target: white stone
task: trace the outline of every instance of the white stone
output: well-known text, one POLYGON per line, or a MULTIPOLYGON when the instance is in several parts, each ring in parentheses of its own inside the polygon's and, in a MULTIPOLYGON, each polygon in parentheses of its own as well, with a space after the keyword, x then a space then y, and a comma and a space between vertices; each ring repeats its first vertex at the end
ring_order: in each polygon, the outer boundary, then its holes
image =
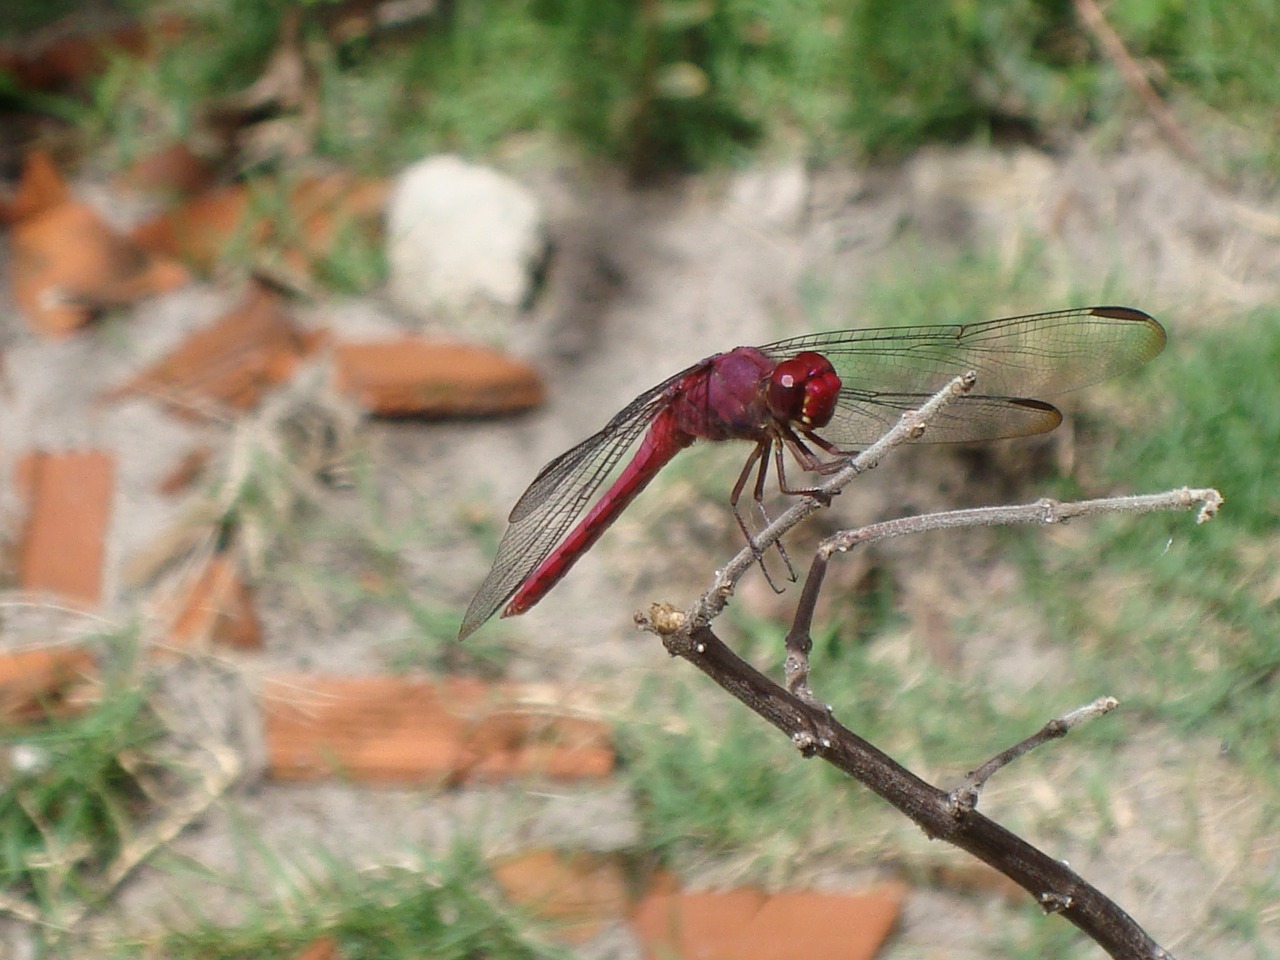
POLYGON ((531 192, 507 175, 444 154, 426 159, 402 172, 389 202, 387 238, 391 297, 411 316, 425 321, 466 319, 473 310, 490 315, 496 310, 513 314, 530 298, 537 271, 547 253, 547 232, 543 210, 531 192))

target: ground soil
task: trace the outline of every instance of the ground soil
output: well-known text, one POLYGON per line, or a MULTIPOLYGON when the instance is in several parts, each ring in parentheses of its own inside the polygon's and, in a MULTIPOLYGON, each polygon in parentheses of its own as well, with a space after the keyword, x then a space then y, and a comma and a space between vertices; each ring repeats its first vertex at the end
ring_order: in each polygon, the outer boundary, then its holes
MULTIPOLYGON (((500 520, 540 465, 591 432, 639 391, 699 358, 737 344, 765 342, 812 326, 875 325, 890 320, 858 310, 868 284, 976 250, 992 254, 1011 276, 1030 256, 1047 269, 1041 291, 993 303, 993 316, 1114 299, 1116 291, 1166 322, 1174 339, 1276 298, 1280 284, 1280 205, 1222 190, 1147 133, 1103 151, 1086 142, 1054 155, 1029 150, 931 150, 892 170, 809 169, 785 163, 634 191, 601 174, 532 165, 516 172, 547 202, 556 250, 544 295, 503 337, 546 373, 551 399, 537 412, 509 420, 367 423, 356 438, 375 466, 373 498, 383 531, 422 531, 399 545, 401 568, 425 605, 458 614, 489 564, 490 552, 466 527, 477 516, 500 520), (817 317, 806 310, 805 289, 819 290, 817 317)), ((477 836, 494 852, 543 843, 610 851, 634 844, 639 828, 626 786, 526 790, 523 786, 419 792, 338 784, 283 786, 258 779, 262 744, 251 700, 259 676, 276 670, 372 673, 415 662, 414 626, 399 607, 336 605, 279 576, 266 576, 259 596, 267 650, 176 667, 164 689, 197 740, 227 741, 246 759, 243 784, 173 843, 162 864, 144 866, 94 922, 98 931, 184 923, 194 898, 208 916, 233 920, 245 896, 171 869, 185 857, 220 875, 244 876, 241 856, 254 838, 304 860, 330 855, 364 864, 400 863, 460 835, 477 836)), ((1259 815, 1247 781, 1208 743, 1184 743, 1155 728, 1114 755, 1109 830, 1099 828, 1077 757, 1068 748, 994 786, 983 807, 1009 823, 1045 828, 1035 838, 1113 895, 1165 945, 1186 956, 1253 957, 1252 948, 1209 920, 1256 871, 1259 815)), ((156 483, 191 447, 214 436, 224 450, 251 426, 204 427, 177 421, 144 398, 105 406, 98 396, 227 307, 238 294, 206 284, 153 300, 92 334, 56 344, 35 340, 2 305, 6 396, 0 443, 6 471, 15 453, 34 446, 106 448, 119 456, 119 487, 108 560, 109 621, 132 622, 140 599, 126 584, 128 560, 180 517, 185 504, 155 494, 156 483)), ((622 523, 537 610, 500 628, 518 651, 510 672, 522 679, 577 685, 599 704, 626 703, 644 679, 688 669, 631 626, 632 611, 657 598, 687 604, 735 545, 728 513, 695 495, 695 507, 672 510, 694 481, 677 478, 622 523)), ((910 633, 886 641, 886 656, 941 656, 963 681, 995 675, 1014 694, 1065 668, 1069 660, 1011 600, 1019 574, 982 539, 956 564, 955 546, 931 541, 888 549, 886 562, 903 565, 910 633), (956 644, 954 625, 966 619, 979 625, 956 644)), ((901 511, 1037 495, 1024 479, 1049 458, 1073 466, 1069 431, 1062 438, 983 454, 911 451, 878 471, 837 505, 844 521, 879 519, 901 511)), ((885 958, 997 956, 1032 919, 997 896, 922 885, 911 897, 885 958)), ((893 841, 867 845, 881 859, 797 869, 797 881, 836 887, 883 878, 887 848, 900 863, 956 862, 908 826, 881 819, 868 829, 893 841)), ((306 306, 307 320, 345 330, 398 329, 405 323, 378 297, 306 306)), ((338 538, 304 544, 304 555, 330 576, 354 575, 363 555, 338 538)), ((795 591, 778 598, 752 575, 737 600, 750 613, 784 616, 795 591)), ((636 945, 619 929, 582 948, 585 957, 635 957, 636 945)), ((370 504, 357 497, 327 508, 369 526, 370 504)), ((931 774, 955 775, 975 758, 930 758, 931 774)), ((713 453, 698 463, 731 481, 736 466, 713 453)), ((251 866, 259 901, 280 875, 251 866)), ((20 928, 8 927, 12 956, 31 949, 20 928)), ((297 387, 288 403, 314 400, 324 389, 297 387)), ((54 630, 84 632, 84 622, 55 618, 54 630)), ((1079 403, 1116 404, 1106 390, 1079 403)), ((694 882, 721 879, 713 863, 694 882)))

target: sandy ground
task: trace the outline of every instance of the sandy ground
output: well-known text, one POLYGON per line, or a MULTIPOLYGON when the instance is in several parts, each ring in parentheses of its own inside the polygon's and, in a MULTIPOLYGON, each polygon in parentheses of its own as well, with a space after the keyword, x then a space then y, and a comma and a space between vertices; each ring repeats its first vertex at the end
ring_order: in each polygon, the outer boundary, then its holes
MULTIPOLYGON (((1049 279, 1034 301, 999 301, 991 316, 1113 300, 1116 292, 1164 320, 1174 336, 1276 298, 1280 284, 1280 207, 1225 194, 1148 137, 1136 133, 1123 148, 1103 155, 1084 144, 1061 156, 969 150, 927 152, 898 169, 869 172, 770 167, 637 193, 563 169, 517 171, 548 203, 557 251, 544 297, 508 341, 547 373, 551 400, 537 413, 506 421, 369 425, 360 437, 377 467, 377 496, 385 528, 424 531, 401 547, 400 559, 423 602, 460 613, 491 558, 462 525, 467 512, 501 518, 541 464, 589 433, 642 389, 711 352, 825 326, 877 325, 888 320, 855 311, 869 278, 970 249, 991 251, 1011 271, 1037 248, 1049 279), (821 290, 819 317, 808 315, 799 292, 806 283, 821 290)), ((173 852, 222 873, 236 873, 246 831, 302 857, 320 846, 361 863, 403 862, 415 848, 437 849, 458 833, 481 836, 493 851, 547 843, 601 850, 625 848, 638 836, 632 801, 624 786, 526 791, 519 787, 422 793, 333 785, 286 788, 253 777, 262 759, 251 694, 261 673, 283 669, 360 673, 388 669, 402 653, 414 629, 403 612, 366 603, 336 612, 269 581, 261 601, 269 647, 260 658, 187 664, 168 679, 167 690, 199 736, 229 742, 247 759, 245 785, 173 844, 173 852)), ((1179 955, 1229 958, 1255 955, 1208 919, 1265 864, 1252 857, 1260 821, 1246 781, 1208 744, 1180 744, 1153 730, 1117 755, 1115 829, 1104 833, 1065 814, 1085 791, 1067 750, 1035 769, 1033 790, 1015 773, 984 797, 984 810, 1011 823, 1037 823, 1046 810, 1060 811, 1046 845, 1111 894, 1179 955), (1189 807, 1186 784, 1194 776, 1202 785, 1189 807), (1172 840, 1189 832, 1199 839, 1193 850, 1172 840)), ((230 431, 179 423, 145 399, 103 406, 97 396, 223 310, 237 294, 197 286, 142 305, 131 317, 71 343, 48 345, 23 332, 8 304, 0 303, 6 384, 0 443, 6 477, 15 453, 35 445, 108 447, 121 458, 109 560, 110 622, 129 622, 140 599, 126 587, 126 562, 179 516, 184 506, 155 496, 155 483, 190 447, 214 434, 225 447, 230 431)), ((693 530, 657 529, 694 558, 653 548, 645 524, 659 523, 664 504, 642 502, 539 608, 504 628, 519 652, 511 671, 520 678, 575 683, 607 702, 619 702, 654 673, 688 670, 631 627, 631 612, 655 598, 686 605, 734 546, 727 514, 692 512, 693 530)), ((979 639, 965 644, 958 670, 967 677, 994 670, 1016 691, 1062 669, 1067 659, 1001 604, 1015 590, 1016 572, 988 551, 981 562, 955 564, 946 548, 921 541, 888 554, 918 571, 908 588, 913 626, 948 623, 984 598, 979 639)), ((1036 457, 1070 458, 1060 441, 994 452, 979 471, 960 454, 911 450, 836 505, 847 520, 891 517, 904 501, 917 509, 987 501, 1036 494, 1016 481, 1019 469, 1036 457)), ((1007 924, 1029 922, 998 900, 923 889, 910 898, 899 932, 881 956, 891 959, 1000 955, 1007 924)), ((96 922, 100 929, 182 923, 193 882, 144 866, 96 922)), ((373 299, 314 305, 307 319, 345 329, 390 328, 402 323, 383 303, 373 299)), ((909 826, 886 817, 867 827, 913 857, 948 859, 909 826)), ((873 861, 824 866, 808 879, 831 886, 870 881, 879 874, 873 861)), ((753 576, 738 601, 755 613, 781 613, 793 597, 776 598, 753 576)), ((592 957, 637 957, 635 943, 616 930, 583 950, 592 957)), ((234 918, 240 901, 222 889, 198 897, 210 915, 234 918)), ((345 546, 338 542, 307 547, 317 561, 340 570, 345 546)), ((30 955, 21 929, 5 928, 12 956, 30 955)), ((732 480, 734 457, 700 461, 732 480)), ((959 771, 969 758, 938 758, 936 772, 959 771)), ((52 628, 74 634, 86 625, 56 619, 52 628)))

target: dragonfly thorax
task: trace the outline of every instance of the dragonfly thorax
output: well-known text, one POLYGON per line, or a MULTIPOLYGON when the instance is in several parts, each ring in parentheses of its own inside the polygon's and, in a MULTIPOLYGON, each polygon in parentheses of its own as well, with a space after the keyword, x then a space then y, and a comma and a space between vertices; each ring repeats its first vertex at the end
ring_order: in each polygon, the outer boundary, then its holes
POLYGON ((717 356, 694 368, 670 390, 671 406, 677 426, 692 437, 715 441, 734 439, 760 441, 772 435, 771 422, 773 418, 767 398, 769 376, 776 365, 767 355, 752 347, 740 347, 717 356))

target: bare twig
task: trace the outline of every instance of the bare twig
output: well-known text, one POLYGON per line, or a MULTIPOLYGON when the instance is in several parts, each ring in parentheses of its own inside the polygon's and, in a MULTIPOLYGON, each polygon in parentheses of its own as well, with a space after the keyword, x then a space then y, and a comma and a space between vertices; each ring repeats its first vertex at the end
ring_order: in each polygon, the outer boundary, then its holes
POLYGON ((1220 493, 1212 488, 1196 489, 1184 487, 1160 493, 1111 497, 1065 502, 1042 498, 1030 504, 974 508, 926 514, 896 519, 838 533, 826 539, 817 549, 827 556, 863 544, 910 534, 961 527, 1009 525, 1023 523, 1056 524, 1082 517, 1095 517, 1119 513, 1140 513, 1201 507, 1196 522, 1203 523, 1214 517, 1224 501, 1220 493))
POLYGON ((1046 911, 1059 913, 1116 958, 1124 960, 1170 960, 1171 955, 1150 937, 1131 916, 1061 861, 1053 858, 975 810, 958 809, 949 794, 929 784, 836 721, 829 708, 802 699, 760 673, 730 650, 707 626, 688 632, 686 618, 669 606, 656 605, 646 614, 637 614, 638 626, 659 635, 668 651, 687 660, 715 682, 785 734, 807 756, 819 756, 863 784, 912 819, 929 837, 951 843, 990 865, 1027 890, 1046 911))
POLYGON ((875 465, 891 449, 925 433, 930 418, 952 399, 972 389, 975 379, 971 372, 951 382, 917 412, 905 414, 897 426, 810 496, 786 511, 717 575, 708 591, 685 613, 661 603, 635 618, 640 627, 660 636, 668 652, 688 660, 731 694, 787 735, 805 756, 821 756, 905 813, 932 838, 945 840, 986 862, 1030 892, 1046 912, 1060 913, 1114 957, 1129 960, 1167 960, 1170 956, 1125 911, 1065 865, 979 813, 975 808, 983 783, 1001 767, 1043 742, 1063 735, 1072 727, 1115 706, 1107 697, 1048 723, 1045 728, 982 765, 950 794, 931 786, 834 720, 832 709, 816 700, 808 684, 811 620, 830 555, 863 543, 911 533, 965 526, 1062 522, 1077 517, 1201 506, 1198 523, 1212 518, 1223 500, 1216 490, 1186 488, 1161 494, 1066 503, 1044 500, 1021 506, 950 511, 890 521, 835 535, 821 544, 805 584, 793 626, 787 638, 786 689, 738 658, 712 631, 709 624, 723 609, 737 581, 763 550, 840 491, 853 477, 875 465))
POLYGON ((1066 736, 1075 726, 1104 715, 1117 707, 1120 702, 1113 697, 1105 696, 1050 721, 1034 734, 993 757, 967 775, 964 780, 949 796, 957 813, 974 809, 986 781, 1002 768, 1043 743, 1066 736))
POLYGON ((1126 83, 1141 101, 1168 142, 1186 159, 1211 176, 1216 176, 1205 161, 1198 147, 1177 120, 1173 113, 1152 85, 1142 68, 1129 53, 1122 39, 1110 25, 1095 0, 1074 0, 1076 11, 1086 29, 1094 36, 1105 54, 1116 66, 1126 83))
POLYGON ((792 625, 785 642, 786 656, 785 669, 788 689, 805 698, 814 698, 808 683, 808 654, 811 648, 810 630, 817 600, 831 555, 858 546, 909 534, 963 527, 1008 525, 1023 523, 1055 524, 1081 517, 1093 517, 1118 513, 1139 513, 1160 510, 1187 509, 1200 505, 1196 523, 1203 523, 1212 518, 1224 501, 1216 489, 1193 489, 1185 487, 1157 494, 1111 497, 1083 501, 1061 502, 1046 498, 1028 504, 945 511, 895 519, 836 533, 819 544, 805 583, 792 625))

